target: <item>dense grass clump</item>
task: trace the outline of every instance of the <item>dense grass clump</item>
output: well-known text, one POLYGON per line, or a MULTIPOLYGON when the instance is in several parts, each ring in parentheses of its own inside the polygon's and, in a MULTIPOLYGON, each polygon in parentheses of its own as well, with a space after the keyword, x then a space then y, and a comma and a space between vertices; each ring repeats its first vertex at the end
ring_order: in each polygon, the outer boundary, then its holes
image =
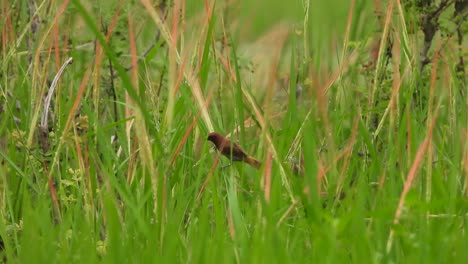
POLYGON ((4 1, 0 8, 0 215, 0 258, 5 262, 38 263, 65 262, 258 263, 468 263, 468 172, 466 48, 467 8, 464 1, 371 1, 307 0, 290 3, 278 0, 242 1, 82 1, 4 1), (215 131, 229 138, 262 163, 259 169, 221 156, 207 139, 209 133, 215 131))

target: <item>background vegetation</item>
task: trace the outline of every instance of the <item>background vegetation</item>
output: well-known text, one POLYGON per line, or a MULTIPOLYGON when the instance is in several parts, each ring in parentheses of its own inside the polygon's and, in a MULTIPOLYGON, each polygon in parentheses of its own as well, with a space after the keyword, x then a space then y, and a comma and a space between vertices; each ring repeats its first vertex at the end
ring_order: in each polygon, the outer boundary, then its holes
POLYGON ((459 0, 424 1, 307 0, 299 1, 263 0, 253 1, 220 0, 128 1, 35 1, 3 0, 0 7, 1 46, 0 93, 0 256, 4 261, 28 263, 55 262, 143 262, 326 263, 468 263, 468 170, 466 58, 467 3, 459 0), (213 130, 228 136, 264 163, 259 170, 237 163, 222 169, 230 161, 218 155, 206 138, 213 130))

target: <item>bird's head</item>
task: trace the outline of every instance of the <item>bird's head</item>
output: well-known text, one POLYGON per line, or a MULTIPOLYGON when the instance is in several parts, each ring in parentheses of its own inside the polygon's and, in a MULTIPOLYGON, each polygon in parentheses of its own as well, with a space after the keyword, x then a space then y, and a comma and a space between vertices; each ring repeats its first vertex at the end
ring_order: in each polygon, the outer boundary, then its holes
POLYGON ((208 136, 207 140, 212 141, 210 142, 214 143, 218 148, 222 142, 224 139, 225 138, 218 133, 216 132, 211 132, 208 136))

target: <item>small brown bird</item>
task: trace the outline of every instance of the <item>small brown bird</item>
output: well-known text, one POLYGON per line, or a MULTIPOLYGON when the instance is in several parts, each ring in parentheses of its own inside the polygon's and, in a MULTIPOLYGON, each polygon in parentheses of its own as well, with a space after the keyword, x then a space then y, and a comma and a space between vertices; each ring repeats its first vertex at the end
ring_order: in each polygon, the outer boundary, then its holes
POLYGON ((208 136, 207 140, 213 142, 217 149, 225 156, 229 158, 233 161, 241 161, 245 162, 255 168, 260 168, 261 162, 253 157, 249 155, 237 144, 232 142, 228 139, 216 132, 211 132, 208 136))

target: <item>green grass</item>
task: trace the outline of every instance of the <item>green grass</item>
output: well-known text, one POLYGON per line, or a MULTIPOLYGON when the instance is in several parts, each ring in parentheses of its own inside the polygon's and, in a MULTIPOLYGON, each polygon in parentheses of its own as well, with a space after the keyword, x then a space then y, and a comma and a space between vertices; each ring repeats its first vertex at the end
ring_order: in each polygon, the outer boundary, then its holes
POLYGON ((0 256, 4 261, 26 263, 77 262, 143 263, 147 262, 234 263, 467 263, 468 162, 466 78, 455 69, 460 57, 456 35, 437 36, 429 53, 434 60, 420 72, 419 55, 424 40, 418 27, 418 10, 401 6, 375 1, 299 1, 290 5, 278 1, 182 1, 169 5, 167 17, 161 24, 146 1, 125 2, 119 9, 119 1, 73 1, 61 3, 52 1, 33 7, 25 1, 12 1, 1 8, 0 85, 0 235, 2 243, 0 256), (217 155, 206 138, 211 130, 226 134, 264 164, 259 171, 239 162, 223 169, 230 161, 217 155), (44 99, 54 78, 59 78, 52 99, 48 121, 49 132, 41 136, 40 120, 44 110, 44 99), (55 75, 68 57, 74 57, 60 78, 55 75), (371 56, 377 40, 383 39, 379 56, 371 56), (380 3, 382 19, 375 17, 376 3, 380 3), (296 99, 296 82, 304 89, 296 99), (391 44, 391 58, 384 51, 391 44), (301 163, 300 176, 294 170, 301 163), (392 14, 385 24, 387 12, 392 14))

